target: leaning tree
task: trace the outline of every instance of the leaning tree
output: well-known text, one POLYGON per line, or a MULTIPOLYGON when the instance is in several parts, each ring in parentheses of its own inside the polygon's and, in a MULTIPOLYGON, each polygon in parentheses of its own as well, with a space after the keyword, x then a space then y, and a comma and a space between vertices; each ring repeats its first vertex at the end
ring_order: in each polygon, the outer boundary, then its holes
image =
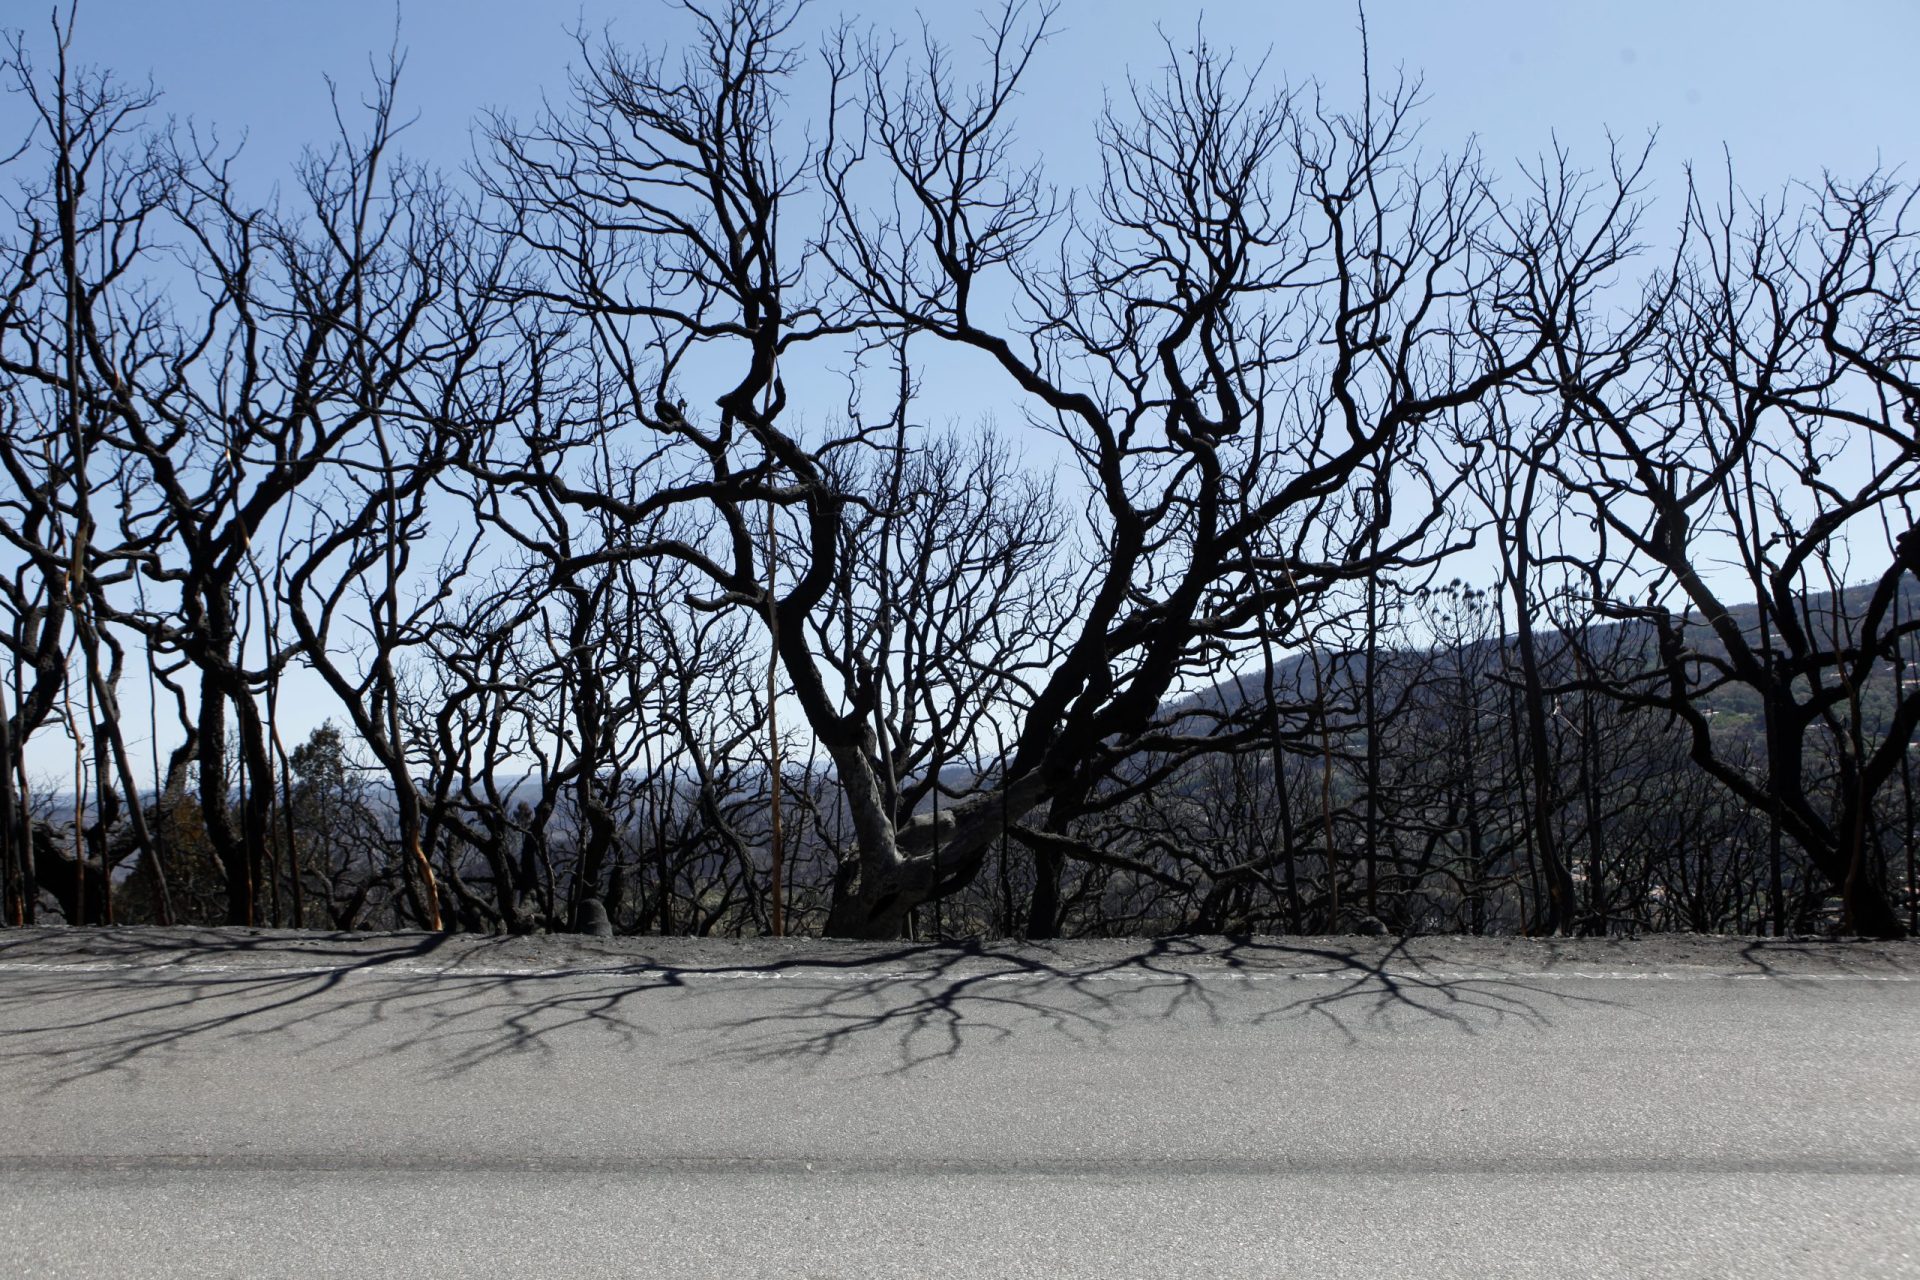
POLYGON ((1640 318, 1616 331, 1581 315, 1555 336, 1556 387, 1579 424, 1579 455, 1562 481, 1582 498, 1601 541, 1589 567, 1593 595, 1605 611, 1648 628, 1659 658, 1628 696, 1685 724, 1693 762, 1768 823, 1773 837, 1769 909, 1776 932, 1790 927, 1781 887, 1779 838, 1791 839, 1842 902, 1846 926, 1883 937, 1906 932, 1887 890, 1879 807, 1899 783, 1920 717, 1920 688, 1900 678, 1899 661, 1917 626, 1910 604, 1920 551, 1912 516, 1920 494, 1920 383, 1920 256, 1916 256, 1911 190, 1879 176, 1855 187, 1830 183, 1800 208, 1759 202, 1742 215, 1689 192, 1684 242, 1672 269, 1651 284, 1640 318), (1746 696, 1758 704, 1763 749, 1756 769, 1715 714, 1746 696))
MULTIPOLYGON (((831 762, 854 834, 826 928, 843 936, 895 936, 914 907, 968 885, 1007 828, 1061 832, 1119 761, 1165 726, 1169 697, 1217 675, 1267 627, 1284 639, 1329 591, 1449 546, 1456 473, 1433 444, 1435 425, 1479 408, 1538 369, 1557 315, 1625 253, 1619 201, 1574 199, 1581 178, 1506 204, 1472 155, 1436 160, 1413 148, 1415 86, 1401 83, 1341 115, 1310 94, 1277 93, 1202 38, 1104 112, 1096 133, 1100 178, 1071 199, 1046 184, 1013 135, 1017 93, 1043 47, 1052 12, 1011 4, 988 23, 981 77, 967 84, 935 41, 911 49, 843 28, 825 44, 823 117, 808 131, 790 103, 808 70, 792 46, 795 8, 766 0, 687 5, 693 39, 681 60, 585 43, 572 106, 523 128, 501 123, 489 180, 501 221, 540 273, 519 299, 577 332, 627 395, 619 413, 567 434, 531 426, 493 442, 488 478, 617 515, 641 532, 664 510, 697 506, 709 517, 703 539, 633 537, 625 554, 678 558, 710 583, 696 604, 763 617, 793 701, 831 762), (990 406, 1019 418, 1029 457, 1055 458, 1085 517, 1073 540, 1087 571, 1046 668, 995 721, 1008 736, 1004 764, 951 803, 916 813, 896 803, 885 754, 901 752, 904 720, 876 730, 889 655, 873 629, 822 626, 873 588, 843 572, 856 519, 893 515, 885 495, 849 480, 927 446, 916 414, 894 408, 900 380, 865 376, 875 350, 959 352, 990 406), (820 403, 836 368, 855 388, 843 406, 820 403)), ((926 593, 892 610, 935 612, 940 599, 926 593)))

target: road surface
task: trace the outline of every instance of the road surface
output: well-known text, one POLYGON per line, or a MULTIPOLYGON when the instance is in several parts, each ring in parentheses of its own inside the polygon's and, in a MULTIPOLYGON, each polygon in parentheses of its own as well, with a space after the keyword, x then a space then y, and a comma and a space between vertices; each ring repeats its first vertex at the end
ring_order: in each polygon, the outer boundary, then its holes
POLYGON ((1690 941, 1580 943, 1219 939, 992 948, 166 931, 0 931, 0 1276, 1224 1276, 1920 1276, 1920 948, 1690 941))

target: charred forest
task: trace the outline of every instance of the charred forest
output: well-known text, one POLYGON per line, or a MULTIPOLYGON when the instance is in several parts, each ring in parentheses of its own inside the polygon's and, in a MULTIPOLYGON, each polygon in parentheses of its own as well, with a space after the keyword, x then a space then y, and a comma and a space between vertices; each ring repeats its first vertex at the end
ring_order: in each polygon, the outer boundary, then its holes
POLYGON ((218 134, 163 113, 154 91, 87 63, 69 20, 11 37, 0 76, 25 131, 0 143, 0 907, 5 924, 190 923, 316 928, 980 938, 1219 933, 1908 935, 1920 928, 1913 740, 1920 722, 1920 212, 1900 173, 1826 174, 1765 194, 1693 169, 1677 199, 1649 194, 1652 143, 1510 163, 1422 132, 1419 81, 1375 68, 1347 105, 1199 33, 1166 41, 1164 65, 1118 71, 1069 184, 1023 139, 1022 89, 1058 55, 1050 7, 1020 0, 985 15, 971 44, 841 24, 779 0, 691 0, 680 37, 646 48, 587 32, 542 114, 481 120, 471 162, 448 173, 406 155, 403 59, 335 92, 338 129, 256 185, 218 134))

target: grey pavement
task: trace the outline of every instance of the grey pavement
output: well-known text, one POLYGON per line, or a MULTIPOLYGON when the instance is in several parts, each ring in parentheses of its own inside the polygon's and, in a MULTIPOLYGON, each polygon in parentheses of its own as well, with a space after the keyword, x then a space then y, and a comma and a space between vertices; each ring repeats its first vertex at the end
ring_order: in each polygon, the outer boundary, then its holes
POLYGON ((1920 947, 1668 940, 1645 944, 1263 939, 983 948, 109 931, 0 931, 0 1276, 1130 1276, 1920 1276, 1920 947))

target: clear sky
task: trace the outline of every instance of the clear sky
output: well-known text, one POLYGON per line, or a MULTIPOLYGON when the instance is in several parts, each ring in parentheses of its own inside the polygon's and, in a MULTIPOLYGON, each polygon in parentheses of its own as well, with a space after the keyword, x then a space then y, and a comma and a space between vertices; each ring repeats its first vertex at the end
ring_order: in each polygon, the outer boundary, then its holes
MULTIPOLYGON (((1920 45, 1920 4, 1899 0, 1372 0, 1367 9, 1377 75, 1400 65, 1426 79, 1430 145, 1449 150, 1473 133, 1497 163, 1537 153, 1555 131, 1583 157, 1599 160, 1607 127, 1634 141, 1659 128, 1658 176, 1670 180, 1687 157, 1713 163, 1728 146, 1743 184, 1755 192, 1829 168, 1850 176, 1881 162, 1904 167, 1914 158, 1920 87, 1912 60, 1920 45)), ((276 175, 301 143, 325 136, 329 126, 325 74, 354 89, 365 83, 368 55, 385 55, 396 30, 409 58, 403 98, 419 115, 406 147, 417 156, 455 167, 468 155, 470 122, 486 107, 531 111, 543 90, 563 90, 571 26, 608 27, 625 43, 644 44, 679 28, 672 6, 657 0, 590 0, 577 4, 502 0, 80 0, 79 54, 137 80, 150 74, 171 113, 250 135, 250 162, 276 175)), ((1057 37, 1032 78, 1023 128, 1050 155, 1080 161, 1104 88, 1121 83, 1126 67, 1151 71, 1159 62, 1156 22, 1183 40, 1202 19, 1212 39, 1254 58, 1271 50, 1271 67, 1290 82, 1321 78, 1342 106, 1351 102, 1359 63, 1355 9, 1337 0, 1225 0, 1196 7, 1129 0, 1061 0, 1057 37)), ((922 12, 945 34, 963 36, 980 6, 814 0, 802 25, 817 31, 842 16, 911 32, 922 12)), ((0 25, 29 28, 30 42, 44 50, 49 0, 3 0, 0 25)))

